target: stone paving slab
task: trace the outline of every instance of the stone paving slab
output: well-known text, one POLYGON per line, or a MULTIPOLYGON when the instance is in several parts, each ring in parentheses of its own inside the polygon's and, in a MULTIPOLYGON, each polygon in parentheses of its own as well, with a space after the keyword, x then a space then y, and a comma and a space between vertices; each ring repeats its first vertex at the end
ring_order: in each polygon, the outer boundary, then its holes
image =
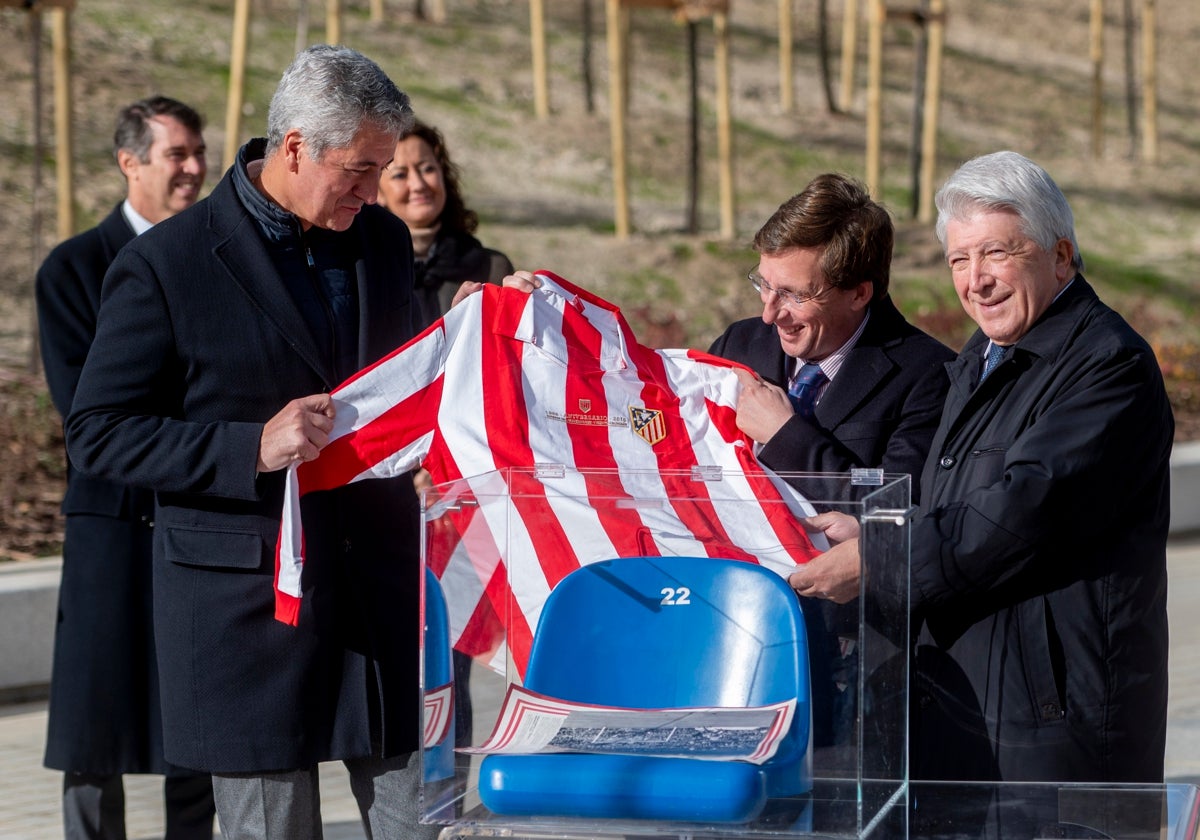
MULTIPOLYGON (((42 768, 42 757, 46 726, 46 707, 44 701, 0 707, 0 784, 4 791, 0 798, 0 840, 61 840, 63 835, 59 802, 62 773, 42 768)), ((321 765, 322 811, 325 840, 366 840, 343 766, 339 762, 321 765)), ((163 834, 162 797, 162 778, 157 775, 125 776, 127 837, 131 840, 161 840, 163 834)))
MULTIPOLYGON (((1171 680, 1168 712, 1167 781, 1200 784, 1200 534, 1172 539, 1168 549, 1171 680)), ((63 836, 59 804, 61 774, 41 767, 46 724, 44 702, 0 706, 0 840, 58 840, 63 836)), ((322 808, 326 840, 366 840, 343 766, 339 762, 321 765, 322 808)), ((153 776, 126 776, 127 822, 129 840, 161 840, 163 828, 161 808, 161 778, 153 776)))
POLYGON ((1171 540, 1168 545, 1168 610, 1170 637, 1170 680, 1168 706, 1168 734, 1166 754, 1166 773, 1168 780, 1200 784, 1200 535, 1192 535, 1171 540))

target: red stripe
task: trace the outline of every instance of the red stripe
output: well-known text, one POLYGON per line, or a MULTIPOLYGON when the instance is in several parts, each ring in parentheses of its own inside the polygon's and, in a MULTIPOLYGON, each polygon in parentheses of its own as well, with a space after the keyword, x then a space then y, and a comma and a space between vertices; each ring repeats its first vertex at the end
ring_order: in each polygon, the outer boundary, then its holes
POLYGON ((620 324, 634 366, 643 382, 642 399, 646 407, 661 411, 667 435, 652 447, 659 471, 664 473, 663 478, 676 515, 689 531, 704 543, 707 556, 754 561, 754 556, 736 547, 713 508, 705 482, 690 480, 686 477, 667 477, 670 471, 688 470, 699 464, 691 444, 686 423, 680 411, 680 399, 666 386, 669 382, 662 356, 653 350, 639 344, 626 323, 622 320, 620 324))
POLYGON ((636 535, 645 531, 635 508, 619 508, 616 499, 631 499, 619 481, 592 470, 611 469, 617 466, 616 456, 612 448, 607 420, 610 412, 605 385, 604 371, 599 362, 603 349, 603 335, 582 313, 571 307, 565 307, 563 333, 568 347, 568 358, 565 403, 567 413, 582 413, 581 402, 585 400, 590 403, 590 414, 605 420, 602 425, 566 424, 575 465, 581 472, 588 498, 596 501, 594 508, 600 524, 615 550, 615 557, 643 554, 636 535))
POLYGON ((443 328, 441 321, 436 321, 407 342, 378 360, 361 369, 342 382, 333 390, 332 395, 337 396, 350 384, 367 375, 377 368, 386 364, 397 356, 404 352, 411 346, 417 344, 428 335, 443 328))
POLYGON ((487 587, 487 595, 490 601, 497 609, 498 615, 505 619, 505 625, 507 629, 507 644, 513 656, 519 674, 523 679, 532 644, 533 631, 520 607, 513 597, 507 579, 505 565, 498 565, 487 587))
POLYGON ((397 441, 411 441, 430 431, 436 430, 438 406, 441 402, 444 376, 439 376, 433 383, 406 399, 393 405, 369 424, 332 441, 323 449, 317 459, 300 465, 296 471, 301 494, 340 487, 395 453, 397 441))
MULTIPOLYGON (((746 481, 763 511, 780 545, 786 549, 796 563, 804 563, 818 554, 807 532, 797 520, 777 486, 764 472, 749 446, 742 446, 735 452, 746 481)), ((731 407, 718 405, 708 400, 707 408, 713 427, 724 431, 722 435, 727 440, 734 440, 726 430, 736 430, 736 411, 731 407)))
MULTIPOLYGON (((509 295, 495 294, 484 301, 484 324, 495 324, 483 341, 484 401, 484 426, 496 463, 532 467, 536 461, 530 443, 530 423, 522 385, 525 377, 518 375, 492 374, 510 367, 521 369, 523 343, 512 341, 506 337, 515 333, 529 302, 529 295, 508 289, 509 295)), ((518 470, 510 472, 510 495, 531 538, 535 541, 537 557, 548 586, 552 589, 563 576, 578 568, 580 564, 570 539, 545 497, 545 489, 541 482, 518 470)))
MULTIPOLYGON (((280 566, 280 550, 281 536, 277 538, 275 553, 275 572, 274 579, 276 583, 274 588, 275 600, 275 619, 291 626, 297 626, 299 621, 299 615, 302 604, 302 599, 283 592, 278 585, 280 566)), ((301 557, 304 557, 304 534, 300 533, 300 547, 301 557)))
MULTIPOLYGON (((464 573, 478 576, 473 560, 483 562, 490 558, 456 556, 453 552, 477 517, 482 517, 479 508, 471 504, 445 514, 441 519, 426 523, 426 563, 439 579, 443 579, 450 563, 465 564, 464 573)), ((451 640, 455 649, 472 656, 490 654, 500 645, 504 635, 504 624, 491 598, 494 591, 500 604, 508 601, 502 590, 489 589, 491 581, 478 580, 484 593, 471 608, 471 614, 458 638, 451 640)), ((464 480, 460 468, 447 449, 444 439, 438 436, 434 441, 424 464, 439 485, 464 480)), ((488 549, 498 561, 497 566, 502 568, 500 551, 493 541, 488 549)), ((479 524, 485 533, 491 534, 482 518, 479 524)), ((447 599, 456 597, 461 593, 446 591, 447 599)), ((472 551, 478 553, 479 547, 473 544, 472 551)), ((433 500, 426 498, 427 507, 433 500)))

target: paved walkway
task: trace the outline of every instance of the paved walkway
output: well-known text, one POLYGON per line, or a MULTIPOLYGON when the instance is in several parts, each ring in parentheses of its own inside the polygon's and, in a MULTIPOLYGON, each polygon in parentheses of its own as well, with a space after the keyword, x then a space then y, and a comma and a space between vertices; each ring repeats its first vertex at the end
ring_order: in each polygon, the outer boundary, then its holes
MULTIPOLYGON (((59 799, 62 775, 41 767, 47 714, 43 702, 0 707, 0 786, 5 791, 0 799, 0 840, 62 840, 62 827, 59 799)), ((349 787, 348 778, 340 762, 321 766, 322 812, 326 840, 366 840, 349 787)), ((162 805, 162 778, 155 776, 127 776, 125 780, 127 833, 129 840, 160 840, 163 832, 162 805)))
MULTIPOLYGON (((1169 546, 1171 653, 1171 676, 1166 773, 1168 780, 1200 784, 1200 536, 1173 540, 1169 546)), ((57 840, 62 837, 59 804, 61 775, 40 766, 47 720, 44 702, 0 706, 0 789, 0 840, 57 840)), ((366 840, 342 765, 322 765, 323 814, 326 840, 366 840)), ((131 840, 156 840, 162 836, 161 778, 150 776, 132 776, 126 778, 128 835, 131 840)))

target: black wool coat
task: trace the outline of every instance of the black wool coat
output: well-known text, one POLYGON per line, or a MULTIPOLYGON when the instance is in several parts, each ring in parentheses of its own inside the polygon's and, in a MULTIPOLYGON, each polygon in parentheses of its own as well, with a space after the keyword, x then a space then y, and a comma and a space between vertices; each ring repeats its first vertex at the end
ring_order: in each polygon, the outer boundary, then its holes
MULTIPOLYGON (((339 384, 271 260, 267 243, 239 200, 228 172, 209 197, 139 237, 121 252, 106 277, 97 332, 66 427, 69 455, 80 470, 152 488, 158 502, 154 538, 154 601, 167 759, 179 765, 217 772, 254 772, 298 769, 318 761, 413 751, 418 746, 419 514, 411 479, 371 480, 305 497, 308 558, 302 582, 305 597, 297 628, 275 621, 272 584, 285 473, 256 473, 263 424, 294 398, 330 390, 339 384)), ((358 238, 359 364, 372 363, 413 336, 412 249, 407 227, 384 209, 366 205, 345 235, 358 238)))
MULTIPOLYGON (((156 662, 152 628, 151 579, 152 493, 141 488, 80 473, 68 463, 67 487, 62 505, 65 521, 62 575, 60 583, 50 691, 45 764, 54 769, 103 775, 174 772, 164 760, 156 662)), ((61 243, 50 252, 39 269, 35 286, 42 362, 52 401, 62 417, 67 417, 95 330, 103 277, 119 250, 135 236, 119 204, 95 227, 61 243)))
POLYGON ((949 367, 951 390, 923 477, 921 509, 912 529, 913 628, 918 634, 913 689, 913 773, 918 778, 1029 781, 1162 782, 1167 696, 1166 544, 1169 519, 1169 463, 1174 420, 1152 348, 1078 275, 994 372, 977 387, 987 338, 978 332, 949 367))
MULTIPOLYGON (((795 415, 760 449, 759 460, 778 472, 815 472, 844 473, 856 468, 882 468, 887 472, 911 475, 914 484, 928 453, 949 383, 943 366, 955 356, 954 352, 906 321, 889 296, 872 301, 869 320, 836 376, 828 385, 811 419, 795 415)), ((843 697, 838 682, 854 682, 854 675, 837 673, 843 659, 838 636, 858 634, 858 602, 840 606, 820 599, 802 598, 810 652, 814 746, 823 747, 840 741, 849 722, 837 720, 853 714, 856 703, 843 697)), ((793 360, 783 352, 775 326, 753 317, 734 323, 713 344, 709 352, 745 364, 765 379, 786 388, 793 360)))
POLYGON ((415 283, 421 314, 419 326, 423 329, 447 313, 459 289, 465 282, 500 283, 505 276, 513 272, 512 262, 502 252, 485 247, 473 236, 465 232, 446 233, 439 231, 431 252, 426 259, 418 261, 415 267, 416 277, 415 283))

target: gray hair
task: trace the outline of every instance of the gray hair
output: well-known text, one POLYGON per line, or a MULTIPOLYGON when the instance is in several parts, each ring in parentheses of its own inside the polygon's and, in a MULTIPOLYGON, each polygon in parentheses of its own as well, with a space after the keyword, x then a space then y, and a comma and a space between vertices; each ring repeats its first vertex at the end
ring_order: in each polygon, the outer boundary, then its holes
POLYGON ((122 151, 128 151, 142 163, 149 163, 150 151, 154 138, 150 123, 155 117, 163 116, 173 118, 196 136, 202 135, 203 117, 192 107, 170 97, 156 95, 130 103, 119 111, 113 140, 114 157, 122 151))
POLYGON ((1000 210, 1013 212, 1020 218, 1023 232, 1044 249, 1051 250, 1060 239, 1069 239, 1073 249, 1072 267, 1077 271, 1083 270, 1083 261, 1076 238, 1072 211, 1063 193, 1046 171, 1029 159, 1013 151, 1001 151, 974 158, 967 162, 951 175, 935 196, 938 213, 935 232, 939 241, 945 248, 947 223, 952 220, 962 221, 980 210, 993 211, 1000 210))
POLYGON ((397 137, 409 129, 414 119, 409 97, 397 87, 375 62, 358 52, 349 48, 317 44, 299 53, 283 74, 269 106, 266 156, 270 156, 279 149, 287 132, 294 129, 299 130, 315 160, 321 160, 328 149, 348 148, 365 122, 397 137))

